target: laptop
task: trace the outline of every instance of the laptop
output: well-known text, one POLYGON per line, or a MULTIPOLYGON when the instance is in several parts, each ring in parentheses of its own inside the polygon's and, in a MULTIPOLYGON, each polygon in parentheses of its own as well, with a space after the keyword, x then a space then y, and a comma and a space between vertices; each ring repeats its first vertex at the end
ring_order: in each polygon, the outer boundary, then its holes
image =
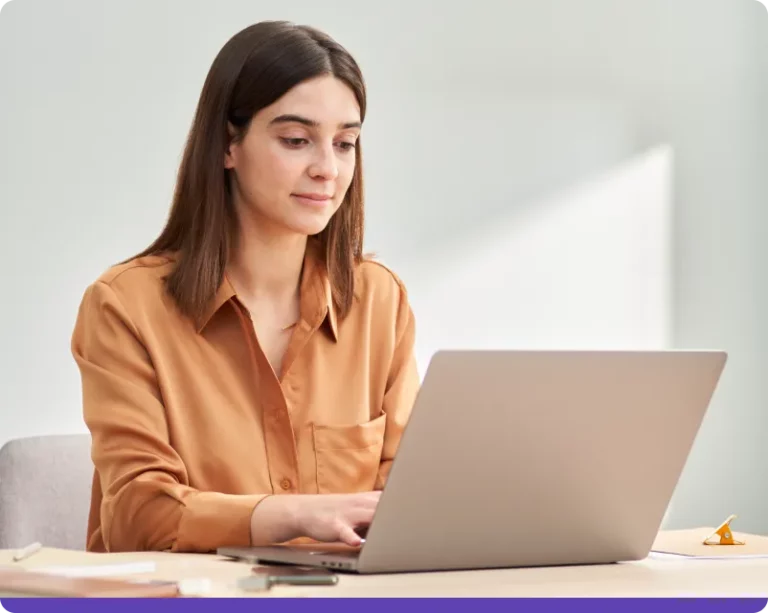
POLYGON ((220 548, 218 554, 252 562, 319 567, 362 574, 614 563, 642 559, 648 555, 724 367, 727 355, 720 351, 536 351, 450 350, 436 352, 430 361, 386 485, 361 548, 347 551, 332 546, 220 548))

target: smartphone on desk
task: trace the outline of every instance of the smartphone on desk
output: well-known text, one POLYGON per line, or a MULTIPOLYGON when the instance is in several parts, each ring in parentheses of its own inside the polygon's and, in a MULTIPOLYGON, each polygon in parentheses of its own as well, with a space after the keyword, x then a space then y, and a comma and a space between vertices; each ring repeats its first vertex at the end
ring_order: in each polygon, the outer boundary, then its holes
POLYGON ((247 591, 256 591, 270 588, 275 585, 308 586, 334 585, 338 583, 338 576, 328 569, 285 565, 261 565, 252 567, 251 577, 242 578, 238 583, 238 587, 247 591))

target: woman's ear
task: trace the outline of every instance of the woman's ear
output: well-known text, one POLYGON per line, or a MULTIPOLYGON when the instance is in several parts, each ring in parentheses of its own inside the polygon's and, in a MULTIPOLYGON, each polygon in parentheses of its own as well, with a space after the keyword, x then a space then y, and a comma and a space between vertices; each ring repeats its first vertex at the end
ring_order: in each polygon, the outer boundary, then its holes
POLYGON ((237 134, 236 128, 228 120, 227 125, 227 129, 229 138, 227 147, 225 152, 224 169, 232 169, 235 165, 235 158, 234 153, 236 149, 236 144, 235 138, 237 134))

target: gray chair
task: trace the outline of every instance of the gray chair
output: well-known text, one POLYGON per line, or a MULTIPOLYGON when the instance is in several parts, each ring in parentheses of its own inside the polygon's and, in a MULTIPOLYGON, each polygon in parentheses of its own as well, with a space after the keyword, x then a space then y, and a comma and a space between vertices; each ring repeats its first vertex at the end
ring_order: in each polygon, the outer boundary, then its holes
POLYGON ((85 548, 93 469, 90 453, 90 435, 85 434, 41 436, 10 440, 0 450, 0 549, 19 548, 38 540, 45 546, 81 550, 85 548))

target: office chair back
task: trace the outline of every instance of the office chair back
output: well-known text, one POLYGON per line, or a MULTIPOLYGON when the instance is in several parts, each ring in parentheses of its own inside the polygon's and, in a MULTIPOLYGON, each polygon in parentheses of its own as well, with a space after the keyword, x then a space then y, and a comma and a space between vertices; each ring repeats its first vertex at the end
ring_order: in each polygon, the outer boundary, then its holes
POLYGON ((40 436, 10 440, 0 450, 0 549, 21 548, 37 540, 45 546, 79 550, 85 549, 87 521, 90 501, 93 466, 90 455, 90 435, 84 434, 40 436))

